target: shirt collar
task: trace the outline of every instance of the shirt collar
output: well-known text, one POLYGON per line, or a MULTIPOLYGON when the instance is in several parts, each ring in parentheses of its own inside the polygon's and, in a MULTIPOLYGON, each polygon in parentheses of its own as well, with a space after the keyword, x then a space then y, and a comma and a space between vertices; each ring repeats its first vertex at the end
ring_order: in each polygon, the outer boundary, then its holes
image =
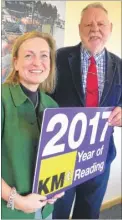
MULTIPOLYGON (((83 46, 82 44, 81 46, 81 58, 86 61, 88 61, 91 56, 91 55, 88 50, 84 47, 83 46)), ((105 49, 102 50, 102 51, 94 56, 94 58, 97 64, 104 56, 105 54, 105 49)))

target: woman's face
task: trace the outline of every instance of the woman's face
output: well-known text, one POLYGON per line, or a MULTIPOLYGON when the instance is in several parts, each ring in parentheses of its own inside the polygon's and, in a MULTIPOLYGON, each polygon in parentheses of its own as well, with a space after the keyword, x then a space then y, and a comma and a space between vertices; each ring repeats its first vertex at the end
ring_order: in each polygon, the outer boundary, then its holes
POLYGON ((14 62, 15 70, 18 71, 20 83, 30 90, 35 91, 36 91, 40 83, 41 83, 44 81, 45 81, 49 74, 50 70, 50 49, 48 44, 45 40, 38 37, 30 39, 29 39, 23 42, 20 47, 18 53, 18 57, 14 59, 16 60, 14 62))

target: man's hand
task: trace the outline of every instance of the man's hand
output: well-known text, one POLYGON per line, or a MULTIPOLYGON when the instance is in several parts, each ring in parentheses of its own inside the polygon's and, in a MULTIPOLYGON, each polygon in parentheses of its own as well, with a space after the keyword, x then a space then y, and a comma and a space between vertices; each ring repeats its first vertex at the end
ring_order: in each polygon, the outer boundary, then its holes
POLYGON ((120 107, 116 107, 111 113, 108 120, 110 126, 122 126, 122 108, 120 107))
POLYGON ((54 204, 55 203, 57 199, 62 198, 60 197, 64 196, 65 193, 63 192, 58 194, 57 194, 52 198, 47 200, 48 203, 50 204, 54 204))

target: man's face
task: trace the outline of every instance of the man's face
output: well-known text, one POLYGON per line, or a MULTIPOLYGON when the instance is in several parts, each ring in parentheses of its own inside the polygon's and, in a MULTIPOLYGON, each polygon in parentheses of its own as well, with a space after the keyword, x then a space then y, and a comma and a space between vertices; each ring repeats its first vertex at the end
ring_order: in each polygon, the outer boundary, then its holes
POLYGON ((84 12, 79 25, 79 32, 81 40, 86 49, 93 54, 96 54, 102 51, 106 43, 110 36, 112 29, 112 24, 109 22, 108 17, 105 11, 100 8, 89 8, 85 11, 84 12))

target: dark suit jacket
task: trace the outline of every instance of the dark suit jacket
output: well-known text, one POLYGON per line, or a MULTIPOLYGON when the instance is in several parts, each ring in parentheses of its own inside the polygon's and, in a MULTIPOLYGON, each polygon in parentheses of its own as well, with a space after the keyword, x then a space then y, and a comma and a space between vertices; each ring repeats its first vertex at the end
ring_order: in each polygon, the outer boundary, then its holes
MULTIPOLYGON (((56 61, 57 71, 57 82, 55 90, 53 94, 52 95, 53 99, 57 101, 58 104, 62 107, 72 107, 70 106, 77 107, 81 107, 85 106, 85 98, 83 90, 82 81, 82 77, 80 59, 80 48, 81 44, 78 44, 78 45, 70 47, 66 47, 62 48, 57 51, 56 61)), ((112 106, 121 106, 122 102, 122 93, 121 95, 122 87, 122 60, 118 57, 112 53, 111 53, 106 50, 105 52, 106 56, 106 68, 105 81, 104 88, 102 96, 100 100, 99 106, 103 107, 112 106)), ((110 146, 107 161, 108 163, 112 161, 116 154, 115 147, 113 143, 113 138, 111 138, 110 142, 110 146)))

